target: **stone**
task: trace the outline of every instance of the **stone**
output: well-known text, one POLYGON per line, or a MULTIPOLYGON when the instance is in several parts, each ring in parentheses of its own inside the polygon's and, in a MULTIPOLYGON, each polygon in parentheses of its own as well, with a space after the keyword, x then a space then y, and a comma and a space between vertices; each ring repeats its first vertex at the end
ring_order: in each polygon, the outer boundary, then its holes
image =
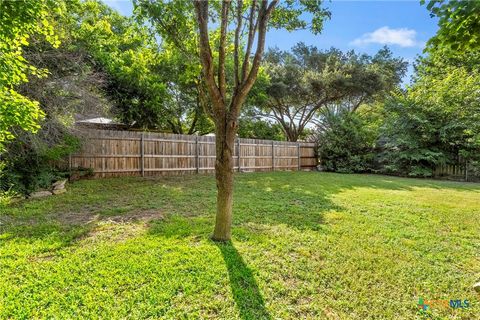
POLYGON ((64 187, 63 189, 54 189, 53 192, 54 195, 57 195, 65 193, 67 191, 64 187))
POLYGON ((14 197, 10 199, 10 204, 18 203, 26 198, 24 197, 17 196, 19 197, 14 197))
POLYGON ((52 185, 54 190, 58 190, 63 189, 65 188, 65 184, 67 181, 67 179, 65 179, 57 181, 52 185))
POLYGON ((475 284, 474 283, 473 287, 476 292, 480 293, 480 282, 479 282, 475 284))
POLYGON ((40 198, 52 195, 52 192, 48 191, 38 191, 36 192, 35 192, 31 194, 30 193, 30 198, 40 198))

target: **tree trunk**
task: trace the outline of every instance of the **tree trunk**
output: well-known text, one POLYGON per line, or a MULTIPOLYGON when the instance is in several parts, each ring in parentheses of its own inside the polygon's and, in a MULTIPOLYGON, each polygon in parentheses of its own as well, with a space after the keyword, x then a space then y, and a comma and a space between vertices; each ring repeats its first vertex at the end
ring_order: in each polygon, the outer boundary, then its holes
POLYGON ((299 135, 300 134, 296 131, 292 130, 288 130, 287 132, 286 130, 287 140, 287 141, 292 142, 297 142, 299 135))
POLYGON ((217 208, 215 228, 212 238, 217 241, 230 241, 231 233, 233 198, 233 183, 234 179, 233 166, 234 168, 233 153, 235 140, 236 126, 237 126, 235 121, 225 121, 216 125, 216 161, 215 168, 217 191, 217 208))

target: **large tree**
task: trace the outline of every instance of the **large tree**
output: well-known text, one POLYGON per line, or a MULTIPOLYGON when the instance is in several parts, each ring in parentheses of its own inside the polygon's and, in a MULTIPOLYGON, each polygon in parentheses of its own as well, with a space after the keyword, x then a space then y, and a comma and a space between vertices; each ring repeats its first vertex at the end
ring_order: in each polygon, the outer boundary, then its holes
POLYGON ((62 11, 61 1, 55 1, 49 2, 44 0, 34 1, 10 1, 0 0, 0 151, 4 142, 14 137, 13 131, 17 128, 29 131, 36 132, 39 128, 38 123, 44 115, 37 102, 26 97, 17 91, 17 86, 28 81, 29 77, 41 77, 46 76, 47 70, 34 68, 24 57, 24 49, 29 46, 32 36, 42 37, 54 46, 58 46, 59 42, 52 21, 52 16, 62 11))
POLYGON ((295 141, 301 136, 309 124, 323 125, 321 113, 347 109, 353 112, 362 104, 369 102, 393 89, 398 85, 405 73, 407 64, 402 59, 394 58, 389 48, 383 48, 373 56, 357 54, 352 51, 344 53, 336 49, 322 51, 315 47, 299 43, 290 52, 273 49, 268 52, 266 56, 267 69, 272 83, 267 87, 268 99, 259 102, 259 108, 264 115, 277 121, 282 127, 288 140, 295 141))
POLYGON ((69 10, 70 23, 67 27, 68 36, 71 40, 70 48, 78 52, 86 52, 94 69, 105 74, 107 80, 103 90, 114 105, 113 111, 123 123, 146 129, 162 129, 166 127, 168 117, 163 106, 168 98, 165 82, 160 74, 156 71, 162 61, 156 40, 150 33, 147 27, 136 22, 133 18, 123 16, 114 10, 98 0, 89 0, 76 3, 69 3, 69 10))
POLYGON ((167 97, 163 106, 167 121, 168 127, 173 133, 180 134, 197 134, 202 135, 210 133, 214 131, 214 124, 208 117, 205 112, 208 99, 202 98, 202 89, 203 84, 200 77, 201 67, 196 60, 186 59, 183 53, 177 47, 164 42, 161 47, 159 66, 155 71, 162 77, 167 89, 167 97))
POLYGON ((468 53, 478 53, 480 46, 480 1, 452 0, 448 1, 444 0, 421 0, 422 5, 428 1, 427 8, 431 13, 431 17, 438 17, 438 24, 439 28, 435 36, 428 41, 427 49, 442 50, 446 53, 453 55, 468 53))
POLYGON ((383 157, 387 172, 412 175, 431 176, 434 168, 439 165, 459 163, 459 156, 465 161, 478 164, 480 160, 480 72, 476 70, 470 70, 466 67, 450 66, 446 65, 442 62, 438 67, 443 68, 435 72, 428 71, 439 61, 430 56, 431 62, 426 66, 422 63, 417 67, 419 71, 414 83, 404 92, 396 95, 385 104, 385 119, 382 129, 382 137, 384 150, 383 157), (428 70, 422 70, 427 66, 428 70))
POLYGON ((215 167, 217 190, 217 214, 213 239, 222 241, 229 240, 231 236, 233 193, 234 142, 238 127, 238 121, 242 106, 256 80, 263 56, 268 27, 284 27, 288 30, 308 27, 314 32, 320 32, 328 12, 321 8, 321 1, 301 0, 297 1, 289 0, 281 3, 277 0, 224 1, 220 2, 198 1, 171 1, 160 2, 148 0, 139 0, 137 5, 141 12, 154 24, 164 40, 175 44, 185 52, 188 57, 195 57, 202 66, 202 80, 209 102, 206 111, 215 124, 216 144, 216 163, 215 167), (301 19, 304 12, 311 12, 311 25, 301 19), (194 52, 185 47, 185 43, 196 43, 194 52), (233 63, 233 74, 227 74, 227 63, 233 63), (230 54, 234 56, 231 61, 226 57, 230 54))

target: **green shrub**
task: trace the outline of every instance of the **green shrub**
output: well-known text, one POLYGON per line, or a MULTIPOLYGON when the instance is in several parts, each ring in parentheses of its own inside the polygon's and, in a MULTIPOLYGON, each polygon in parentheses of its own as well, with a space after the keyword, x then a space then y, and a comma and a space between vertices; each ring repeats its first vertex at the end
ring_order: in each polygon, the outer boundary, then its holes
POLYGON ((432 103, 423 102, 424 96, 416 97, 413 89, 406 94, 397 94, 386 101, 385 106, 386 117, 381 132, 383 140, 382 151, 380 158, 383 166, 382 173, 419 177, 431 177, 436 166, 447 164, 455 164, 458 158, 459 152, 463 147, 464 135, 464 128, 458 127, 453 112, 432 103))
POLYGON ((338 114, 330 114, 325 116, 325 125, 323 129, 317 133, 318 153, 321 165, 323 170, 345 173, 362 172, 368 172, 373 170, 375 157, 374 150, 376 135, 376 131, 367 125, 365 120, 356 113, 345 111, 338 114))
POLYGON ((80 145, 79 139, 68 133, 55 134, 55 138, 50 137, 51 132, 43 130, 37 135, 26 133, 21 134, 17 139, 9 143, 6 147, 6 151, 2 156, 3 169, 0 173, 0 190, 5 193, 10 191, 27 195, 38 189, 46 188, 50 188, 51 184, 56 180, 69 177, 70 174, 67 162, 68 155, 72 153, 78 149, 80 145))
POLYGON ((266 120, 258 119, 251 117, 246 116, 239 119, 239 128, 238 133, 239 137, 243 138, 254 139, 264 139, 281 141, 285 140, 285 136, 280 125, 276 123, 272 123, 266 120))

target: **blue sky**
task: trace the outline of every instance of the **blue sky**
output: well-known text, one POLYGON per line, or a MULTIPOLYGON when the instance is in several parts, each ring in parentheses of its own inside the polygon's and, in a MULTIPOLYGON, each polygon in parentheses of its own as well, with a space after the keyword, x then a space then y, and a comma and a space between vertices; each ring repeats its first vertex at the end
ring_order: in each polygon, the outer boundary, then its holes
MULTIPOLYGON (((429 12, 416 1, 334 1, 330 2, 326 1, 324 6, 329 8, 332 15, 331 19, 326 22, 322 34, 316 36, 307 31, 296 31, 290 33, 284 30, 274 30, 269 32, 266 43, 267 47, 278 47, 286 51, 299 41, 325 49, 335 47, 345 51, 353 49, 358 52, 373 54, 384 45, 388 45, 395 55, 402 57, 409 62, 413 62, 417 54, 421 54, 426 41, 437 32, 437 21, 429 16, 429 12)), ((133 7, 131 1, 126 0, 106 1, 105 2, 125 15, 130 15, 133 7)), ((405 80, 407 82, 411 72, 411 68, 409 74, 405 80)))

